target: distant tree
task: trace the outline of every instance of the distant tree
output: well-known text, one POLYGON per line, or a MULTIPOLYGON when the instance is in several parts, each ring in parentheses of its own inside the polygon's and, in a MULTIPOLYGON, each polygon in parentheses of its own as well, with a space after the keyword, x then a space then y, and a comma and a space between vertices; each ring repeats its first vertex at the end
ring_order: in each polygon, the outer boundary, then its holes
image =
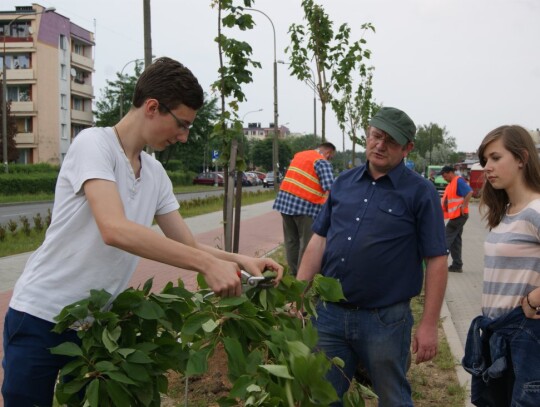
POLYGON ((237 251, 237 243, 239 239, 239 223, 241 200, 241 177, 237 176, 238 183, 235 203, 233 203, 233 194, 234 172, 246 170, 246 164, 241 154, 244 150, 237 147, 243 136, 242 124, 238 117, 238 104, 246 100, 242 85, 252 82, 252 75, 250 68, 260 68, 262 64, 251 59, 252 47, 246 42, 225 36, 225 28, 233 28, 243 31, 252 29, 254 25, 252 17, 249 13, 244 13, 243 7, 251 7, 254 1, 250 0, 242 0, 238 2, 242 6, 237 6, 234 0, 216 0, 212 3, 218 9, 218 33, 216 39, 219 59, 218 78, 212 85, 213 89, 219 94, 220 112, 217 123, 214 128, 214 132, 222 141, 220 161, 224 168, 225 175, 225 191, 223 213, 224 235, 224 250, 229 251, 237 251), (236 205, 236 223, 233 237, 233 209, 236 205))
MULTIPOLYGON (((255 141, 252 145, 252 150, 251 154, 253 158, 253 162, 256 167, 262 168, 266 171, 272 171, 273 166, 272 163, 272 145, 273 141, 271 137, 259 141, 255 141)), ((279 168, 281 172, 288 167, 293 155, 288 144, 280 140, 278 144, 279 168)))
POLYGON ((321 144, 321 138, 312 134, 307 135, 290 137, 285 140, 289 147, 293 156, 298 152, 306 150, 313 149, 321 144))
MULTIPOLYGON (((16 146, 15 137, 17 133, 16 119, 11 113, 11 102, 9 99, 6 103, 6 111, 7 143, 7 153, 8 163, 16 162, 19 157, 19 152, 16 146)), ((0 133, 0 158, 1 156, 0 165, 3 173, 3 134, 0 133)), ((3 129, 3 117, 2 106, 0 106, 0 128, 3 129)), ((0 94, 3 94, 3 88, 2 90, 3 82, 0 85, 0 94)))
MULTIPOLYGON (((364 38, 350 44, 350 27, 346 24, 342 24, 336 33, 333 29, 333 23, 320 5, 315 4, 313 0, 302 0, 306 25, 298 24, 292 24, 289 29, 292 44, 285 49, 290 55, 290 62, 289 66, 292 74, 302 81, 309 81, 311 77, 310 63, 315 62, 315 86, 321 105, 322 142, 325 142, 326 107, 332 101, 334 93, 339 93, 344 87, 351 86, 351 79, 354 71, 365 76, 366 70, 362 61, 370 58, 371 51, 364 48, 366 42, 364 38)), ((361 26, 363 30, 375 30, 369 22, 361 26)))
POLYGON ((122 112, 124 116, 131 107, 135 85, 144 68, 143 62, 136 61, 135 66, 134 75, 116 73, 118 79, 111 81, 107 80, 107 85, 101 92, 100 98, 96 103, 97 110, 94 112, 96 117, 96 125, 100 127, 106 127, 115 125, 120 119, 120 103, 122 103, 122 112))
POLYGON ((415 146, 414 150, 417 152, 419 156, 424 157, 429 160, 431 151, 431 157, 433 161, 433 152, 436 146, 441 145, 445 146, 447 150, 455 151, 456 145, 455 137, 448 136, 448 132, 444 126, 442 127, 435 123, 431 123, 428 125, 419 125, 415 138, 415 146))

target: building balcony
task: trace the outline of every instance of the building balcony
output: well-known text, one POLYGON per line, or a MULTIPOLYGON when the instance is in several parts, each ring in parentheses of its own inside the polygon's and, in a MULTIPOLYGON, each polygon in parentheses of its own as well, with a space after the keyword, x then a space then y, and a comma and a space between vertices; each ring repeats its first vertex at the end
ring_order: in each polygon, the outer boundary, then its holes
POLYGON ((71 56, 71 63, 79 67, 87 70, 92 71, 94 70, 94 61, 90 58, 85 57, 79 54, 73 53, 72 51, 71 56))
POLYGON ((12 114, 19 113, 25 113, 29 114, 34 112, 34 102, 32 101, 26 101, 22 102, 22 101, 18 102, 12 101, 11 104, 11 112, 12 114))
POLYGON ((71 121, 87 125, 92 125, 93 123, 93 113, 90 111, 71 110, 71 121))
POLYGON ((15 137, 15 141, 17 145, 28 144, 35 144, 35 137, 34 133, 17 133, 15 137))
POLYGON ((9 84, 9 81, 24 81, 35 80, 34 71, 33 69, 7 69, 6 72, 6 76, 9 84))
POLYGON ((71 85, 71 92, 83 97, 91 98, 95 97, 93 95, 93 89, 92 85, 80 84, 72 80, 71 85))

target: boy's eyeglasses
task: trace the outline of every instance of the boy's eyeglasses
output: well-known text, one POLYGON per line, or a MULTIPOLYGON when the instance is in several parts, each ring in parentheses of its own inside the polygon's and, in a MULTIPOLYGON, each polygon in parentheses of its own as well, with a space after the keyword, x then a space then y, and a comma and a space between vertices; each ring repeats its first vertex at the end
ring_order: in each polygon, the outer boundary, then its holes
POLYGON ((193 124, 179 118, 164 104, 160 102, 160 105, 176 120, 177 124, 178 127, 182 130, 188 133, 193 126, 193 124))

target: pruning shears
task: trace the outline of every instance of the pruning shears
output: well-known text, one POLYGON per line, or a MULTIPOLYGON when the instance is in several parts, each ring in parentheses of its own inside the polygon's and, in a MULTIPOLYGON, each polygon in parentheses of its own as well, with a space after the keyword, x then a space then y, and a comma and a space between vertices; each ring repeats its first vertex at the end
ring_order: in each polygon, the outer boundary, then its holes
POLYGON ((242 280, 242 286, 249 288, 257 287, 262 288, 270 288, 274 286, 274 277, 254 276, 242 270, 237 273, 238 277, 242 280))

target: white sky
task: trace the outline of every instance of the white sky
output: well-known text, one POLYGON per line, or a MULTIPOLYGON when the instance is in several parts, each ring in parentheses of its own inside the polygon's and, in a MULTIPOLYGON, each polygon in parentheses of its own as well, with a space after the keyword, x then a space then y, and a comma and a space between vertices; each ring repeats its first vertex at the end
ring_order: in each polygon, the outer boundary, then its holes
MULTIPOLYGON (((315 0, 325 8, 336 29, 345 21, 352 28, 351 40, 360 39, 360 26, 365 22, 372 22, 377 32, 367 35, 368 47, 373 53, 375 102, 404 109, 418 125, 433 123, 445 126, 451 136, 456 137, 459 151, 475 151, 483 137, 490 130, 502 124, 519 124, 530 129, 539 128, 540 74, 540 0, 315 0)), ((96 34, 94 86, 96 97, 100 97, 100 90, 131 60, 144 57, 142 0, 42 0, 37 2, 46 7, 56 7, 56 11, 96 34)), ((218 58, 217 46, 213 40, 217 32, 217 11, 211 7, 211 0, 151 0, 153 55, 174 57, 190 68, 198 78, 206 92, 210 92, 210 84, 217 79, 218 58)), ((273 121, 273 37, 270 23, 262 14, 253 12, 256 27, 243 37, 254 49, 253 59, 262 63, 263 68, 254 73, 254 82, 244 88, 248 100, 240 106, 239 117, 262 108, 262 112, 250 113, 245 118, 246 122, 260 122, 264 126, 273 121)), ((279 123, 286 124, 294 132, 313 133, 313 93, 307 85, 288 75, 288 66, 278 64, 278 89, 279 123)), ((304 23, 300 0, 255 0, 254 7, 267 13, 276 28, 277 60, 288 60, 284 50, 290 41, 287 32, 292 23, 304 23)), ((327 108, 327 139, 342 149, 342 136, 332 111, 327 108)), ((3 0, 1 10, 12 10, 15 5, 29 5, 30 1, 3 0)), ((317 102, 317 131, 320 136, 320 106, 317 102)), ((134 64, 129 64, 123 72, 132 74, 134 64)), ((352 144, 347 139, 346 149, 352 144)))

